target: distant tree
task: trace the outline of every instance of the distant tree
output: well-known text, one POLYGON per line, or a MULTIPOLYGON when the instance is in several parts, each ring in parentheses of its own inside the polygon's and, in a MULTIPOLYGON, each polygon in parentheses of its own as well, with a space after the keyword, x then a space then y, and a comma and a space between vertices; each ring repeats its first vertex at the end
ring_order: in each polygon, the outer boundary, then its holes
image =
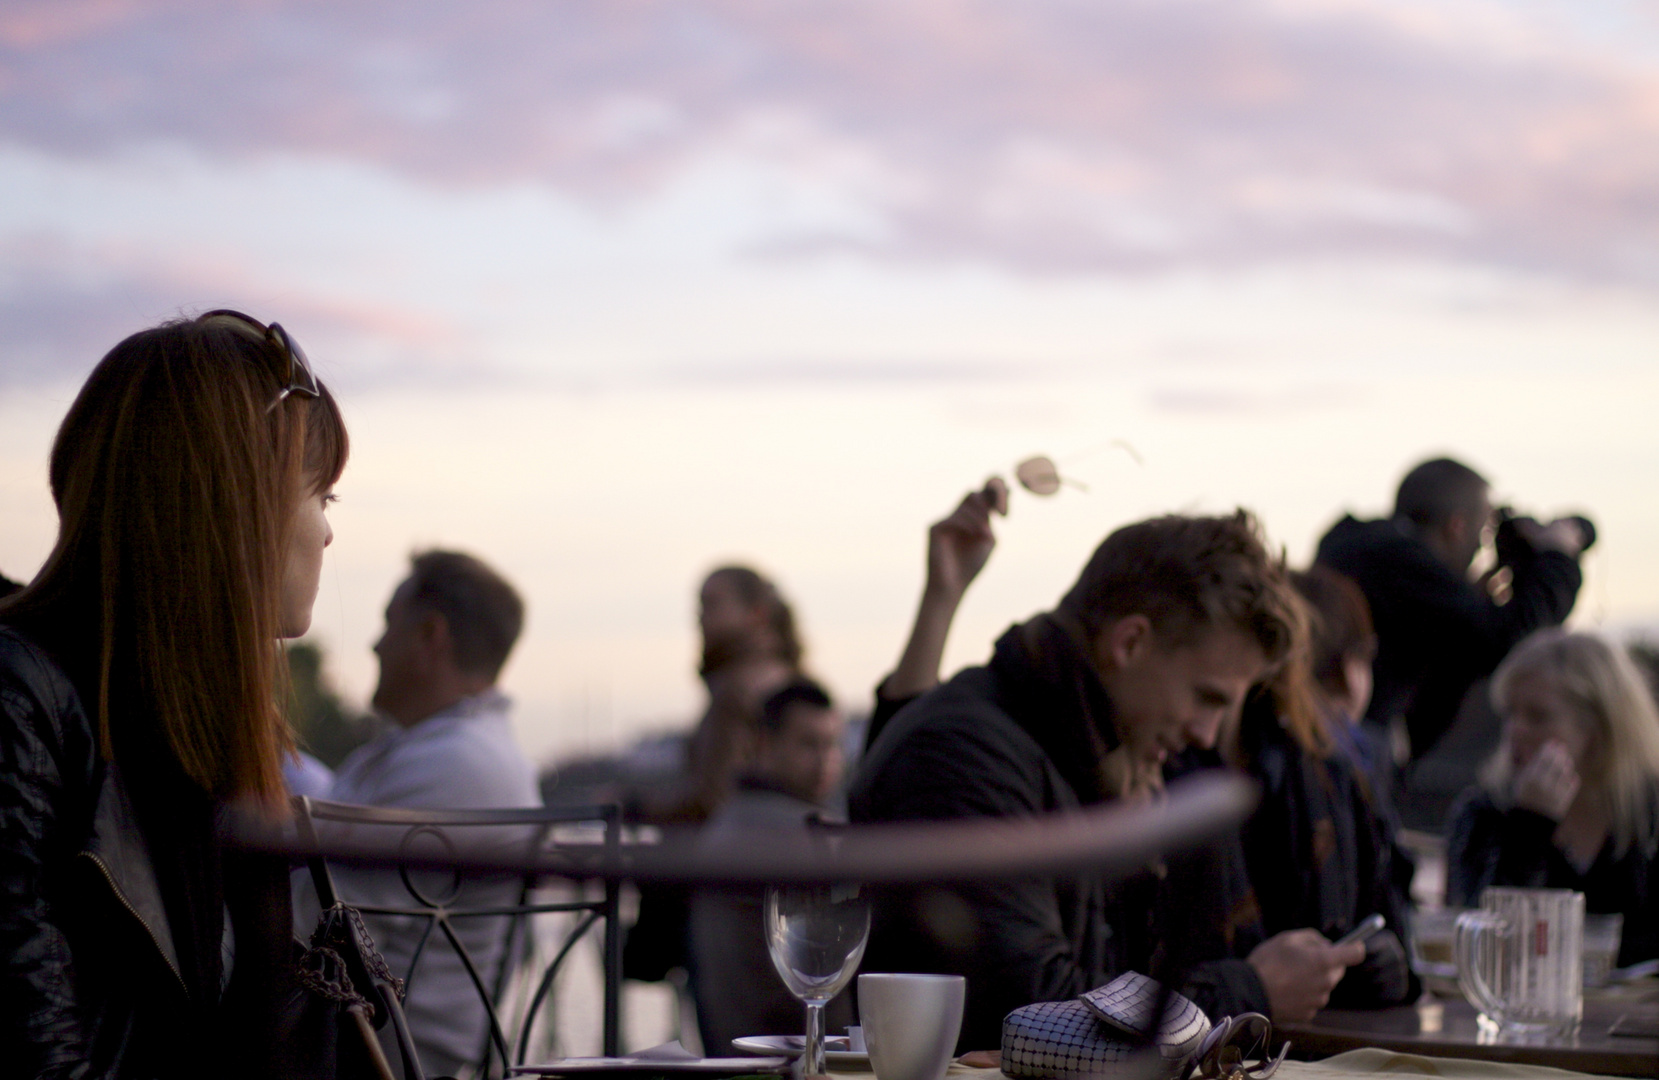
POLYGON ((350 711, 328 679, 324 670, 325 657, 320 647, 312 642, 300 641, 287 646, 290 686, 287 715, 300 748, 311 754, 331 769, 336 768, 351 751, 369 741, 378 732, 378 722, 371 716, 350 711))

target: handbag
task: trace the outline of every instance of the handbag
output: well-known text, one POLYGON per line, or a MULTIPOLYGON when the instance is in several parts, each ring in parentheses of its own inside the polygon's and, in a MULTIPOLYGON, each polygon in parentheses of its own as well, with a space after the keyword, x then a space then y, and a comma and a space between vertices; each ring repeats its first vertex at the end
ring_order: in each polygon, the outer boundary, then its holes
POLYGON ((1271 1044, 1271 1027, 1259 1013, 1224 1019, 1214 1027, 1194 1002, 1139 973, 1127 972, 1108 983, 1071 1000, 1037 1003, 1013 1010, 1003 1021, 1001 1068, 1006 1075, 1021 1080, 1080 1080, 1099 1077, 1145 1080, 1148 1076, 1190 1078, 1196 1070, 1203 1078, 1231 1077, 1240 1072, 1252 1080, 1267 1080, 1286 1051, 1270 1062, 1264 1049, 1260 1066, 1252 1068, 1242 1065, 1248 1053, 1271 1044), (1246 1051, 1236 1042, 1252 1035, 1256 1042, 1246 1051), (1156 1068, 1147 1061, 1152 1046, 1157 1052, 1156 1068), (1164 1007, 1161 1022, 1153 1023, 1160 1004, 1164 1007))
POLYGON ((296 982, 286 1004, 279 1074, 297 1080, 397 1080, 376 1033, 390 1022, 402 1061, 402 1080, 425 1080, 402 1009, 403 982, 392 974, 373 943, 358 910, 338 901, 322 912, 306 948, 296 943, 296 982))

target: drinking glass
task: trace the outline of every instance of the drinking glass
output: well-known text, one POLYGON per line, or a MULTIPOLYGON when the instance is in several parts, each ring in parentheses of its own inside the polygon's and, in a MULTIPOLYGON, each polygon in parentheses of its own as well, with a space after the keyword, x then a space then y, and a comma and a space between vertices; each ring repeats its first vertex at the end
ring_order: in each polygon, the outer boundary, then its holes
POLYGON ((1621 943, 1623 915, 1618 913, 1608 914, 1585 914, 1584 919, 1584 943, 1583 947, 1584 983, 1585 987, 1602 987, 1608 983, 1611 970, 1615 967, 1621 943))
POLYGON ((786 988, 806 1005, 806 1026, 802 1074, 813 1077, 825 1073, 823 1045, 823 1006, 847 985, 862 959, 869 933, 870 913, 868 898, 858 884, 772 886, 766 893, 764 919, 769 954, 786 988))
POLYGON ((1460 984, 1467 998, 1501 1030, 1513 1033, 1565 1034, 1578 1027, 1582 1013, 1584 894, 1566 890, 1488 887, 1482 895, 1480 910, 1461 913, 1456 924, 1455 950, 1460 984))

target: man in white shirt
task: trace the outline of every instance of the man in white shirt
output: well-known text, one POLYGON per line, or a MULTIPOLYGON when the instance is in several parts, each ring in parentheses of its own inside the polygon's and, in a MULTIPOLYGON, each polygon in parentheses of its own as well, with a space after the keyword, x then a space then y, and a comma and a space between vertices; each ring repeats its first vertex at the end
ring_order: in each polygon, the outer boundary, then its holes
MULTIPOLYGON (((460 552, 430 551, 413 556, 410 576, 397 588, 385 612, 386 629, 375 647, 381 670, 372 705, 391 723, 388 730, 342 762, 328 795, 332 801, 381 806, 438 809, 520 808, 541 806, 536 771, 515 740, 508 713, 510 702, 494 685, 523 625, 523 604, 513 587, 482 562, 460 552)), ((410 985, 405 1011, 428 1076, 454 1075, 480 1055, 486 1035, 486 1013, 458 955, 435 930, 423 950, 410 985)), ((405 907, 412 900, 396 872, 336 869, 335 876, 342 900, 405 907)), ((488 986, 492 984, 505 944, 506 920, 492 917, 457 920, 455 927, 488 986)), ((393 917, 365 917, 371 934, 395 975, 404 976, 421 935, 421 922, 393 917)), ((469 907, 513 903, 517 896, 517 882, 481 881, 467 883, 461 901, 469 907)), ((433 893, 448 895, 452 878, 443 873, 434 877, 433 893)))

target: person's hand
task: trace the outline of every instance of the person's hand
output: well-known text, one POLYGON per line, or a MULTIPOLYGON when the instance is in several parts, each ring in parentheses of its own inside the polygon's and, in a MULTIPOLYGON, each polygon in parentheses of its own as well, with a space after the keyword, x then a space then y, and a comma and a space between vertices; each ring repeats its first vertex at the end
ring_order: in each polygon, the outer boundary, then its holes
POLYGON ((1581 785, 1581 780, 1567 748, 1560 740, 1550 739, 1517 773, 1514 783, 1514 797, 1516 806, 1537 812, 1555 821, 1562 820, 1576 797, 1581 785))
POLYGON ((1272 1020, 1277 1023, 1294 1023, 1307 1021, 1328 1002, 1330 994, 1350 966, 1360 963, 1366 955, 1366 946, 1362 941, 1338 947, 1313 928, 1281 932, 1255 948, 1246 960, 1254 968, 1268 994, 1272 1020))
POLYGON ((995 544, 995 537, 991 527, 991 513, 1006 515, 1008 493, 1006 485, 1000 477, 991 477, 982 490, 968 494, 949 516, 931 526, 929 530, 927 568, 927 590, 958 599, 984 566, 995 544))
POLYGON ((1586 538, 1579 522, 1572 518, 1559 518, 1546 525, 1530 519, 1517 519, 1516 526, 1522 538, 1536 551, 1558 551, 1571 557, 1577 557, 1585 545, 1586 538))

